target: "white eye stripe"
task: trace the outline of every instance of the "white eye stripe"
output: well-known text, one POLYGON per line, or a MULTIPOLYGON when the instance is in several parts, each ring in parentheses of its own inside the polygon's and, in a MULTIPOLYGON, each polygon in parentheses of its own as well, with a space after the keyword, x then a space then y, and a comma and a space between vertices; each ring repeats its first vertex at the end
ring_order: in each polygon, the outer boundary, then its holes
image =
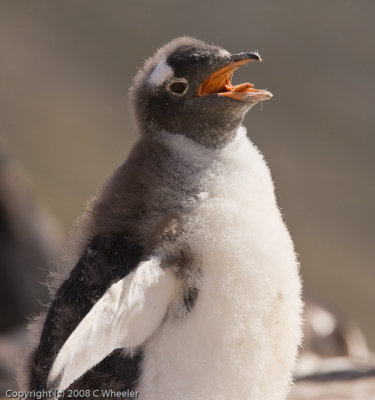
POLYGON ((165 59, 162 59, 158 64, 150 75, 148 79, 149 83, 156 86, 160 86, 167 79, 173 76, 173 70, 167 63, 165 59))

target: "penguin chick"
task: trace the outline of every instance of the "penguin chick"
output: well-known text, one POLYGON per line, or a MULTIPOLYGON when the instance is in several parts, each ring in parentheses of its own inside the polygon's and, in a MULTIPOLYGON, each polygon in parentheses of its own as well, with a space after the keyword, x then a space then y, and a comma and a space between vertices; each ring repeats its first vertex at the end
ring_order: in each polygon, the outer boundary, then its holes
POLYGON ((132 108, 140 138, 126 161, 114 174, 91 204, 81 224, 81 246, 76 255, 78 261, 56 292, 47 313, 38 346, 32 355, 29 382, 29 389, 90 389, 92 398, 104 393, 99 390, 133 390, 141 400, 224 399, 281 400, 286 398, 301 336, 301 287, 293 244, 276 203, 270 172, 261 154, 249 140, 241 123, 246 113, 255 103, 272 98, 271 92, 256 89, 249 83, 233 86, 230 81, 233 71, 242 65, 261 59, 256 52, 232 54, 221 48, 187 37, 174 39, 148 60, 135 78, 131 91, 132 108))

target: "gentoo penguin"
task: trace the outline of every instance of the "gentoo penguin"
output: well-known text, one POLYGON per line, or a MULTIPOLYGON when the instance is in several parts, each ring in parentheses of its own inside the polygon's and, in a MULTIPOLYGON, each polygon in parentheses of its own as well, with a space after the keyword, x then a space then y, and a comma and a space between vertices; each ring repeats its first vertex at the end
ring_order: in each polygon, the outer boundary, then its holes
POLYGON ((216 400, 221 399, 274 400, 285 399, 301 338, 301 286, 293 243, 277 206, 270 172, 260 152, 248 139, 242 123, 245 114, 255 104, 273 97, 269 91, 254 89, 251 83, 231 85, 231 75, 236 68, 255 60, 262 61, 257 52, 247 52, 233 55, 221 48, 184 36, 172 41, 147 60, 135 79, 130 93, 133 112, 140 137, 124 164, 118 169, 91 203, 80 225, 81 233, 75 264, 55 294, 46 316, 38 345, 30 360, 29 389, 55 389, 77 397, 83 394, 88 398, 111 397, 112 390, 145 400, 216 400))

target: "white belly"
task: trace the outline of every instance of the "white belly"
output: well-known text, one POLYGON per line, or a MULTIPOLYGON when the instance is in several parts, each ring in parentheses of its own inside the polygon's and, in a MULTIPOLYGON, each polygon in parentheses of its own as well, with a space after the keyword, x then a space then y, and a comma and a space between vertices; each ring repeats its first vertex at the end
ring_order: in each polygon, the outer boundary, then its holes
POLYGON ((142 380, 139 385, 140 398, 147 400, 191 400, 233 400, 278 400, 285 399, 293 366, 301 336, 300 317, 301 310, 300 283, 292 242, 278 210, 273 192, 273 186, 266 164, 258 152, 243 136, 222 154, 220 174, 209 177, 208 189, 187 223, 186 239, 194 252, 201 256, 202 281, 194 308, 185 318, 178 320, 169 317, 144 347, 144 359, 142 367, 142 380))

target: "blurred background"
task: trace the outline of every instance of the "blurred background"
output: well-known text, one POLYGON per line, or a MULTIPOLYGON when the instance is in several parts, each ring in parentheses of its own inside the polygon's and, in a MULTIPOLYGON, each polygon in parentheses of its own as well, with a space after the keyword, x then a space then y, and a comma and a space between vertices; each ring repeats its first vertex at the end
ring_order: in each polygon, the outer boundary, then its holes
POLYGON ((190 35, 221 46, 234 53, 249 50, 259 50, 264 63, 252 64, 235 73, 234 82, 251 81, 259 88, 267 88, 275 95, 272 100, 251 110, 245 120, 249 135, 264 154, 270 166, 275 183, 279 202, 299 253, 303 278, 317 299, 356 321, 365 334, 371 349, 375 349, 374 287, 375 231, 375 154, 374 71, 375 3, 371 1, 321 0, 224 1, 68 0, 53 2, 46 0, 0 0, 0 7, 0 268, 0 331, 5 341, 0 350, 9 349, 10 342, 24 331, 25 316, 39 311, 42 303, 47 301, 47 293, 39 283, 45 280, 47 270, 60 251, 74 220, 82 211, 85 202, 125 158, 136 138, 127 106, 127 92, 137 68, 164 43, 179 35, 190 35))

